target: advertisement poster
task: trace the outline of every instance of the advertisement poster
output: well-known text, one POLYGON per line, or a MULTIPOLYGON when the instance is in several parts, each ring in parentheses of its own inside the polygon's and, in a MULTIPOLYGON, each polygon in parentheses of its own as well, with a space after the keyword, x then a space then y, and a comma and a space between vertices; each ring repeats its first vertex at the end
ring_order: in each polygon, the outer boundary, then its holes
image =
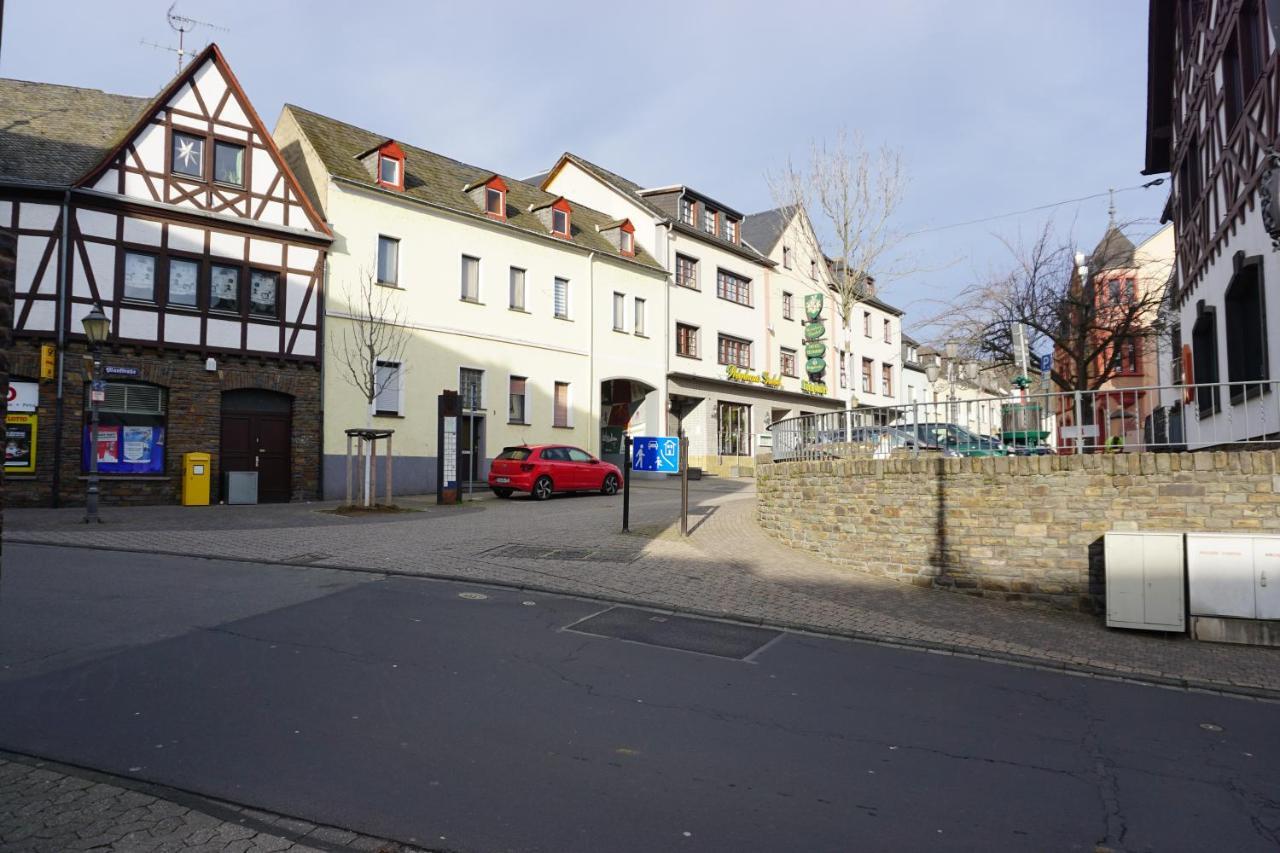
MULTIPOLYGON (((99 472, 106 474, 137 474, 164 473, 164 426, 133 426, 99 425, 97 441, 93 443, 97 451, 99 472)), ((84 428, 85 441, 82 456, 83 469, 87 471, 89 466, 89 427, 84 428)))
POLYGON ((119 462, 119 428, 113 426, 107 427, 99 426, 96 444, 99 468, 119 462))
POLYGON ((29 414, 8 414, 6 418, 6 432, 4 470, 8 474, 21 474, 34 473, 36 457, 37 415, 29 414))

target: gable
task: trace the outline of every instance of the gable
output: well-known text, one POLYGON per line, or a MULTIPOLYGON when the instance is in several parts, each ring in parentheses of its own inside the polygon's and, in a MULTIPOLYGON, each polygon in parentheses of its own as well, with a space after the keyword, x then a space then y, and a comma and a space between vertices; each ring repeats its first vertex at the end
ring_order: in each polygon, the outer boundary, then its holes
POLYGON ((76 185, 154 203, 168 204, 203 212, 324 233, 329 233, 279 152, 216 45, 211 45, 174 79, 122 135, 105 158, 79 180, 76 185))

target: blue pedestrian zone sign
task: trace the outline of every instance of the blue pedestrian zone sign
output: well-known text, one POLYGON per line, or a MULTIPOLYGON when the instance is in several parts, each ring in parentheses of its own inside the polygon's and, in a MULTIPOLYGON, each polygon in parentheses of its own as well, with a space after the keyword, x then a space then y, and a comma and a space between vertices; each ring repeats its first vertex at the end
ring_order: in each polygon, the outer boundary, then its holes
POLYGON ((679 439, 675 437, 649 436, 647 437, 635 437, 632 441, 632 469, 639 471, 679 473, 679 439))

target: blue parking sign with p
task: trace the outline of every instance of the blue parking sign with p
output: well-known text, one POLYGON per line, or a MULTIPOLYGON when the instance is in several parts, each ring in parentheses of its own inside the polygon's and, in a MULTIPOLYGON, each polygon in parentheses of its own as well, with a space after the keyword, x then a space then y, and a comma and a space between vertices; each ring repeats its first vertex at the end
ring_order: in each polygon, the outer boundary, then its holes
POLYGON ((678 438, 667 436, 641 436, 632 439, 632 470, 670 473, 679 473, 680 443, 678 438))

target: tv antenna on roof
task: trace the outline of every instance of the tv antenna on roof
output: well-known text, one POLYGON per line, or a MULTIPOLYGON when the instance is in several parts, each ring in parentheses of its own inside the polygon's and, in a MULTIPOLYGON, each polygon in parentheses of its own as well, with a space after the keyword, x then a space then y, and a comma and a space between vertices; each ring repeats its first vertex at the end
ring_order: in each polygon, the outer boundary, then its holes
POLYGON ((176 48, 170 45, 164 45, 144 40, 140 43, 159 49, 174 52, 177 56, 177 71, 181 72, 183 64, 188 52, 185 47, 185 34, 198 27, 204 27, 215 31, 229 32, 228 28, 182 15, 176 13, 177 2, 174 2, 167 11, 166 15, 169 26, 178 33, 179 43, 176 48))

